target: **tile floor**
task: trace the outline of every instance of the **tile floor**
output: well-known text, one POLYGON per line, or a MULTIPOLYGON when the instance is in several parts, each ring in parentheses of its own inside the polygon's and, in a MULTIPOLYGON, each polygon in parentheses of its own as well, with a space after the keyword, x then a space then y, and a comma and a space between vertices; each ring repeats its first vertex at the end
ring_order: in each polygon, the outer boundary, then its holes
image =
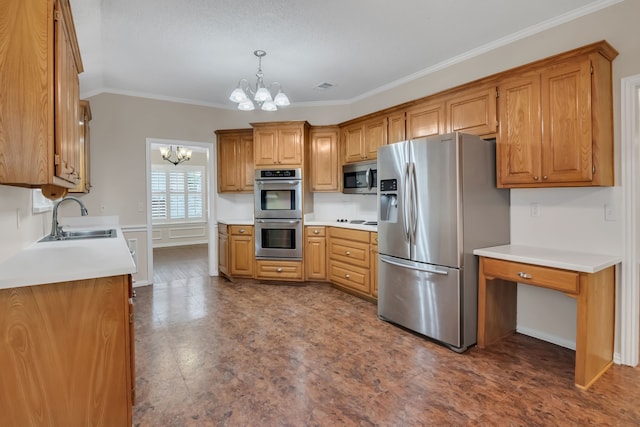
POLYGON ((586 392, 573 386, 574 351, 517 334, 484 351, 474 348, 461 355, 378 319, 375 305, 342 292, 326 284, 280 285, 248 280, 230 282, 200 274, 137 288, 135 330, 136 334, 137 398, 133 417, 135 426, 425 426, 437 425, 510 426, 640 426, 640 369, 615 365, 586 392))

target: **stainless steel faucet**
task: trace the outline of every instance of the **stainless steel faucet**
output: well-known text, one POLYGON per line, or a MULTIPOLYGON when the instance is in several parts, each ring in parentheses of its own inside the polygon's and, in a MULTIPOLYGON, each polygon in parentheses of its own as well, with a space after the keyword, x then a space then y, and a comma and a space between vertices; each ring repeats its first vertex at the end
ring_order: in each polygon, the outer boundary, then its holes
POLYGON ((52 226, 50 234, 51 239, 59 240, 61 237, 61 232, 62 230, 58 223, 57 219, 58 213, 58 208, 60 204, 68 200, 72 200, 77 202, 81 208, 81 216, 88 216, 88 211, 85 206, 81 200, 72 196, 68 196, 57 202, 56 203, 53 209, 52 220, 52 226))

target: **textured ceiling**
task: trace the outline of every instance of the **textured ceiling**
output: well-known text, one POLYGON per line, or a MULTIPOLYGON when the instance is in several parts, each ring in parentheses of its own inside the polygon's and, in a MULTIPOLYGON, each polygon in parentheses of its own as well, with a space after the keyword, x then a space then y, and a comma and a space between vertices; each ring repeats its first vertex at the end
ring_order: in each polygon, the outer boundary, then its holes
POLYGON ((80 76, 82 96, 89 96, 103 92, 121 93, 231 108, 236 107, 227 98, 241 77, 254 83, 258 62, 252 51, 260 49, 268 52, 262 63, 265 83, 281 82, 293 104, 318 105, 348 103, 398 83, 427 74, 431 70, 464 56, 472 55, 606 7, 621 0, 323 0, 70 0, 85 71, 80 76), (314 87, 325 82, 335 86, 323 91, 314 87))

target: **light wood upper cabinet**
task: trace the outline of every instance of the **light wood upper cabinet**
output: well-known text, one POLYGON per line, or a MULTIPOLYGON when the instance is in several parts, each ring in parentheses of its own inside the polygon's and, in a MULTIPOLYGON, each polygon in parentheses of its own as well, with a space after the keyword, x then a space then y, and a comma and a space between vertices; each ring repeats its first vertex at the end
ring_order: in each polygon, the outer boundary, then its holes
POLYGON ((407 139, 412 139, 442 134, 446 133, 445 124, 445 103, 441 100, 428 101, 411 108, 406 111, 406 127, 407 139))
POLYGON ((497 101, 496 97, 497 91, 497 87, 493 86, 488 88, 480 89, 473 88, 454 94, 446 99, 446 127, 448 132, 461 132, 483 136, 486 135, 495 134, 497 127, 496 105, 497 101))
POLYGON ((90 170, 90 122, 92 118, 89 100, 81 100, 79 105, 80 109, 79 148, 80 167, 78 176, 79 181, 75 188, 69 190, 69 192, 76 193, 89 193, 91 187, 90 170))
POLYGON ((387 143, 389 144, 406 140, 406 115, 404 111, 392 114, 388 116, 388 122, 387 143))
POLYGON ((377 148, 387 144, 387 117, 378 117, 360 122, 350 124, 342 129, 342 140, 344 157, 344 163, 350 163, 377 159, 377 148))
POLYGON ((499 187, 547 187, 570 186, 598 186, 613 185, 613 139, 611 115, 611 61, 598 53, 576 58, 572 58, 520 76, 515 76, 502 82, 499 87, 500 128, 497 143, 497 178, 499 187))
POLYGON ((217 159, 218 181, 218 193, 232 192, 236 193, 253 192, 254 173, 253 158, 253 129, 241 129, 239 130, 222 130, 216 131, 217 139, 217 159))
POLYGON ((0 164, 0 184, 34 187, 45 185, 72 188, 78 184, 81 159, 79 153, 79 88, 78 73, 83 71, 70 8, 68 0, 42 1, 5 0, 0 3, 0 61, 2 68, 0 75, 0 101, 2 110, 0 132, 0 152, 3 158, 0 164))
POLYGON ((278 166, 282 166, 303 167, 303 160, 304 144, 308 134, 308 122, 303 122, 252 123, 253 128, 254 146, 254 164, 256 168, 278 166))
POLYGON ((339 168, 340 165, 338 144, 339 140, 339 129, 335 126, 327 126, 323 127, 311 127, 309 137, 311 145, 311 152, 309 161, 310 165, 310 189, 314 192, 336 192, 340 191, 339 168))

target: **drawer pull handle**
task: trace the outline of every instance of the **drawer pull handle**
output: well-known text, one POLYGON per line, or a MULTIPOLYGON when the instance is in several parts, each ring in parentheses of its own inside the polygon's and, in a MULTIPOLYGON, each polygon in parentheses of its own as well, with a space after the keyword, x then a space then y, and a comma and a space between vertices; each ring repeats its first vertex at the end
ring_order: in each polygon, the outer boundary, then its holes
POLYGON ((276 272, 280 273, 281 272, 284 270, 280 267, 279 266, 276 270, 276 272))
POLYGON ((245 229, 240 229, 239 232, 241 233, 245 233, 245 229))
POLYGON ((345 251, 345 255, 349 256, 351 253, 350 251, 345 251))
POLYGON ((527 273, 521 272, 517 272, 518 276, 525 279, 532 279, 532 275, 527 273))
POLYGON ((348 279, 350 278, 350 275, 349 274, 345 274, 345 278, 348 279))
POLYGON ((315 235, 319 234, 319 230, 315 230, 314 229, 313 234, 317 234, 315 235))

